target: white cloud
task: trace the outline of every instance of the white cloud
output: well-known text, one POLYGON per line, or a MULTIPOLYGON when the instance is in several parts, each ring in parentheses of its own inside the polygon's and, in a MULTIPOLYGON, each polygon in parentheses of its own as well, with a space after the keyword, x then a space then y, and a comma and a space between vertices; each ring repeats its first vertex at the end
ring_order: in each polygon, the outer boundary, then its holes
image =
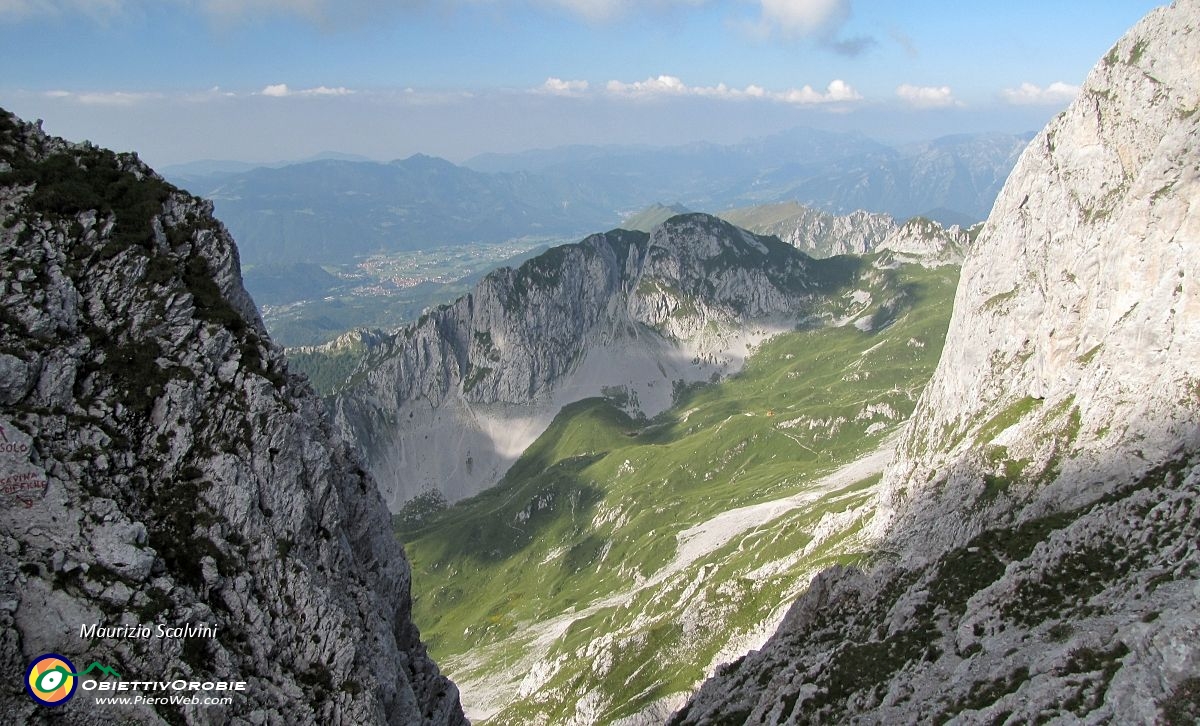
POLYGON ((1023 83, 1016 89, 1004 89, 1000 94, 1008 103, 1016 105, 1055 105, 1069 103, 1080 93, 1080 87, 1062 82, 1054 82, 1045 88, 1029 83, 1023 83))
POLYGON ((830 35, 849 18, 850 0, 761 0, 762 18, 764 23, 776 29, 786 36, 798 37, 820 35, 830 35))
POLYGON ((616 95, 649 96, 678 95, 685 95, 692 91, 677 76, 661 75, 646 80, 629 83, 611 80, 606 84, 606 88, 609 93, 616 95))
POLYGON ((565 80, 555 77, 549 77, 538 90, 539 92, 557 95, 577 95, 587 91, 589 87, 588 81, 584 80, 565 80))
POLYGON ((645 98, 693 96, 731 100, 758 99, 794 104, 823 104, 858 101, 863 97, 850 85, 839 79, 830 82, 823 93, 808 86, 773 92, 753 83, 741 89, 720 83, 715 86, 689 86, 678 77, 669 75, 662 75, 641 81, 630 83, 612 80, 606 84, 605 89, 609 94, 634 98, 645 98))
POLYGON ((166 98, 162 93, 117 91, 105 92, 100 91, 76 92, 61 90, 51 90, 41 94, 47 98, 67 100, 83 104, 92 105, 129 106, 145 101, 166 98))
POLYGON ((916 108, 938 108, 962 105, 959 101, 954 98, 952 90, 949 86, 916 86, 909 84, 903 84, 896 88, 896 95, 903 101, 916 108))
POLYGON ((306 89, 292 90, 286 83, 266 85, 259 93, 260 95, 278 98, 296 96, 344 96, 354 94, 353 90, 342 87, 331 87, 322 86, 306 89))
POLYGON ((792 89, 779 96, 779 100, 795 104, 818 104, 857 101, 862 99, 861 95, 848 84, 838 78, 829 83, 824 93, 817 92, 811 86, 806 85, 799 89, 792 89))
POLYGON ((760 17, 755 21, 747 21, 741 25, 750 36, 763 40, 773 36, 785 39, 809 39, 824 48, 837 54, 852 57, 860 55, 879 43, 872 35, 843 36, 842 31, 851 15, 851 0, 756 0, 760 7, 760 17))

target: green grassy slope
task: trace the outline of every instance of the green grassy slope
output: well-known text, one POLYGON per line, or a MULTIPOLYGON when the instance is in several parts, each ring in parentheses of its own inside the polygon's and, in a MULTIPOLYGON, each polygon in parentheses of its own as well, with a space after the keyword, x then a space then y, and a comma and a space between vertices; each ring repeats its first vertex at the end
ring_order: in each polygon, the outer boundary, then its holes
POLYGON ((657 227, 672 217, 689 212, 688 208, 678 204, 668 205, 657 203, 622 220, 620 228, 630 230, 651 232, 657 227))
POLYGON ((632 419, 602 398, 569 405, 496 487, 400 532, 414 567, 415 618, 435 657, 462 688, 468 709, 494 723, 606 723, 637 712, 661 699, 690 691, 714 660, 731 660, 760 640, 812 574, 824 566, 860 556, 863 544, 854 537, 869 507, 875 467, 821 483, 819 478, 875 450, 909 413, 940 355, 958 271, 907 266, 894 271, 868 268, 857 288, 872 295, 866 316, 875 315, 879 330, 863 333, 852 325, 783 334, 760 346, 742 372, 726 381, 681 391, 676 406, 650 421, 632 419))
POLYGON ((720 212, 717 216, 733 224, 746 229, 765 229, 770 228, 793 219, 811 210, 807 207, 797 202, 783 202, 730 209, 720 212))

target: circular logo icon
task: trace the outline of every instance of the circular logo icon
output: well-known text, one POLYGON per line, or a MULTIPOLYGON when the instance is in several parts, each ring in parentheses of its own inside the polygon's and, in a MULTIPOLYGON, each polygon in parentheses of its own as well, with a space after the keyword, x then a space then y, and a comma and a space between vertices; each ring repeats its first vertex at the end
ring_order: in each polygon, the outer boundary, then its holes
POLYGON ((25 686, 28 693, 34 701, 48 707, 60 706, 70 700, 74 694, 78 684, 73 663, 65 657, 57 654, 49 653, 36 658, 30 665, 26 675, 25 686))

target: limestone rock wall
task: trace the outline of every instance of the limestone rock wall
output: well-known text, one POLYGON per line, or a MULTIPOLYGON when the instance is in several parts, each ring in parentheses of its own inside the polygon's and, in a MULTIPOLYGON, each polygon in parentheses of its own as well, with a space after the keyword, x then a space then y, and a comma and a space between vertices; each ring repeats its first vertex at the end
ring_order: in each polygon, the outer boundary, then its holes
POLYGON ((0 694, 0 711, 14 722, 117 723, 464 723, 455 688, 428 657, 410 617, 410 571, 375 485, 347 445, 331 434, 320 402, 270 341, 241 282, 236 247, 206 202, 172 188, 132 156, 66 143, 0 111, 0 426, 3 434, 0 473, 23 486, 5 488, 0 510, 0 659, 10 679, 0 694), (66 655, 80 668, 98 661, 130 680, 246 681, 228 708, 181 705, 99 707, 83 691, 53 713, 24 695, 19 678, 32 658, 48 651, 66 655), (211 626, 214 637, 80 638, 81 625, 211 626))
POLYGON ((1016 166, 965 263, 944 353, 881 484, 876 560, 861 568, 829 570, 816 581, 765 648, 721 669, 673 719, 673 723, 1020 723, 1048 721, 1098 723, 1193 723, 1200 715, 1199 511, 1200 503, 1200 169, 1200 2, 1181 0, 1151 13, 1116 44, 1091 73, 1078 99, 1034 139, 1016 166))

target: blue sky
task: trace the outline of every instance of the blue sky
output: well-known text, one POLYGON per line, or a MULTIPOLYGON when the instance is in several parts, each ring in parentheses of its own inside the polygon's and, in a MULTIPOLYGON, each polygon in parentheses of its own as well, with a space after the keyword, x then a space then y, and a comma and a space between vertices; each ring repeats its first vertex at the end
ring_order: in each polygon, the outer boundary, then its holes
POLYGON ((1066 105, 1092 65, 1128 27, 1158 3, 1135 0, 960 2, 925 0, 148 0, 0 0, 0 105, 23 116, 42 118, 49 132, 139 152, 154 165, 210 158, 270 161, 335 150, 389 160, 422 151, 460 161, 476 153, 580 143, 680 143, 703 140, 727 143, 800 125, 856 130, 889 141, 919 140, 953 132, 1035 130, 1066 105))

